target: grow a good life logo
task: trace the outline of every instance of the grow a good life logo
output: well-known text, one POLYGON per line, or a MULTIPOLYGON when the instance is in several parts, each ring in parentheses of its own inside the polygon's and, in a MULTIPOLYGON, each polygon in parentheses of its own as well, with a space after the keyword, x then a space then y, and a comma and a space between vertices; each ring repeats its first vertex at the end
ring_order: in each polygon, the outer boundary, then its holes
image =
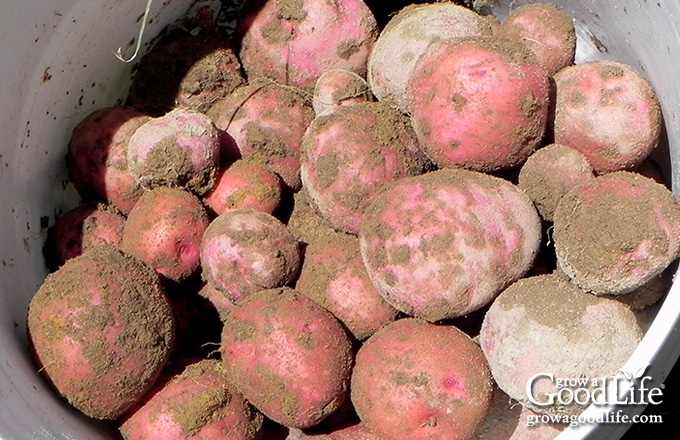
POLYGON ((663 398, 663 384, 658 387, 652 387, 653 377, 644 374, 649 366, 649 363, 633 372, 625 370, 619 370, 616 375, 590 378, 584 376, 574 377, 557 377, 553 374, 548 372, 540 372, 530 377, 526 386, 526 394, 529 402, 537 407, 557 406, 567 408, 576 406, 584 408, 592 404, 599 405, 657 405, 661 403, 663 398))

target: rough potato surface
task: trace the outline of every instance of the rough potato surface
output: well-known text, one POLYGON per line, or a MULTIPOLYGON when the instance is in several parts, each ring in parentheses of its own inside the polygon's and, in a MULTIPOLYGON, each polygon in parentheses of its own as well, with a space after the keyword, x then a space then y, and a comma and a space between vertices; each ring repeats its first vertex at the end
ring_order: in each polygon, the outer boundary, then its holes
MULTIPOLYGON (((480 345, 489 363, 493 377, 500 388, 511 397, 539 413, 558 414, 578 414, 585 408, 575 403, 570 405, 544 404, 549 401, 548 393, 555 393, 557 389, 555 384, 547 378, 540 378, 533 383, 532 394, 538 404, 531 403, 527 395, 527 385, 533 375, 540 373, 551 373, 557 378, 599 378, 612 376, 626 363, 642 338, 642 332, 631 309, 620 302, 588 294, 564 278, 557 275, 543 275, 523 279, 513 284, 501 293, 491 306, 485 317, 480 334, 480 345)), ((589 380, 587 387, 594 390, 589 380)))
POLYGON ((552 144, 539 149, 531 155, 521 167, 518 178, 518 185, 532 200, 542 218, 547 221, 553 221, 554 212, 561 197, 576 186, 584 183, 595 177, 592 167, 585 156, 575 149, 559 144, 552 144))
POLYGON ((525 274, 531 266, 538 250, 541 234, 540 219, 530 200, 522 191, 507 181, 478 172, 461 169, 447 169, 397 181, 375 197, 364 217, 359 236, 362 256, 369 275, 387 301, 403 312, 432 321, 464 315, 480 308, 489 302, 506 286, 525 274))
POLYGON ((416 136, 410 126, 408 118, 384 103, 372 102, 340 108, 329 115, 315 118, 306 131, 302 141, 301 177, 304 185, 322 216, 337 230, 354 234, 358 233, 364 211, 381 186, 399 179, 420 174, 426 169, 427 159, 420 150, 416 136))
POLYGON ((57 271, 49 275, 33 297, 29 306, 27 324, 31 344, 40 371, 69 403, 87 416, 98 419, 116 419, 135 404, 153 384, 170 356, 175 336, 175 326, 170 304, 153 270, 139 260, 108 245, 100 245, 68 261, 57 271))
POLYGON ((119 430, 126 440, 256 440, 261 438, 263 416, 248 403, 232 384, 222 363, 218 360, 200 360, 186 359, 187 366, 177 366, 168 370, 137 407, 123 418, 119 430))
POLYGON ((255 161, 264 164, 281 177, 285 186, 297 192, 301 188, 300 173, 300 159, 302 138, 309 124, 315 116, 310 99, 297 88, 284 86, 267 79, 250 80, 248 85, 240 87, 227 97, 214 105, 208 114, 218 128, 228 133, 230 143, 234 144, 241 158, 255 161))
POLYGON ((409 318, 396 321, 382 328, 366 341, 357 353, 351 386, 352 401, 363 423, 383 440, 465 440, 470 438, 489 408, 491 399, 491 375, 482 351, 466 334, 453 326, 437 325, 414 319, 409 318))
POLYGON ((680 204, 669 190, 652 180, 632 172, 618 171, 599 176, 588 183, 575 188, 563 197, 556 209, 553 235, 558 264, 573 282, 585 290, 597 294, 624 294, 639 287, 662 272, 668 265, 680 255, 680 204))
POLYGON ((250 296, 231 312, 225 321, 222 337, 222 358, 234 383, 251 403, 271 419, 288 427, 303 428, 315 425, 339 408, 347 396, 353 359, 350 342, 339 321, 318 304, 289 288, 262 290, 250 296))
POLYGON ((526 46, 535 56, 537 61, 546 71, 550 77, 561 69, 574 63, 576 47, 576 36, 573 18, 554 5, 547 3, 538 3, 534 4, 522 5, 511 10, 507 18, 503 21, 498 34, 504 38, 514 40, 526 46))
POLYGON ((250 209, 240 209, 225 212, 212 221, 205 232, 200 245, 200 255, 204 278, 215 288, 223 293, 232 301, 236 303, 260 290, 290 285, 298 275, 301 263, 300 247, 297 241, 281 222, 270 214, 250 209))
POLYGON ((644 161, 658 144, 661 131, 662 116, 659 101, 650 83, 630 66, 619 62, 600 60, 567 67, 554 74, 555 88, 554 142, 575 148, 586 156, 596 172, 600 173, 632 168, 644 161))
POLYGON ((549 80, 544 70, 535 63, 533 56, 524 46, 500 38, 490 37, 478 37, 441 41, 431 44, 419 60, 407 85, 407 96, 413 127, 426 153, 440 168, 463 167, 486 172, 512 168, 521 164, 538 146, 546 130, 549 104, 549 80))
POLYGON ((250 80, 261 75, 283 84, 312 90, 319 76, 325 71, 336 68, 346 69, 364 77, 368 56, 378 34, 377 23, 371 11, 362 0, 249 0, 244 6, 237 22, 236 37, 240 45, 239 56, 250 80))

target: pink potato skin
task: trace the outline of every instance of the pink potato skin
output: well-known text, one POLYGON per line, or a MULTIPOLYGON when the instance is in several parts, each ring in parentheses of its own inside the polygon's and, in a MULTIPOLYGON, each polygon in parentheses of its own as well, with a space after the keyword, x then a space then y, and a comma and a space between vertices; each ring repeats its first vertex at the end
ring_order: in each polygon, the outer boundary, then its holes
POLYGON ((539 65, 544 68, 549 76, 554 75, 557 71, 574 63, 576 44, 576 36, 574 23, 571 17, 556 6, 548 3, 538 3, 520 6, 511 10, 507 18, 503 21, 499 31, 501 37, 516 41, 524 45, 534 54, 539 65))
POLYGON ((218 172, 214 187, 204 195, 203 200, 212 215, 219 215, 228 210, 239 209, 253 209, 272 214, 280 206, 282 195, 282 187, 278 176, 262 164, 255 162, 243 160, 238 160, 218 172))
POLYGON ((404 113, 410 110, 406 94, 407 85, 419 59, 432 42, 467 37, 492 35, 492 28, 489 21, 469 8, 450 2, 435 2, 437 3, 413 4, 405 7, 392 16, 374 44, 367 64, 367 79, 377 99, 394 105, 404 113))
POLYGON ((397 181, 375 197, 367 211, 359 234, 361 253, 370 278, 388 302, 405 313, 431 321, 466 315, 490 302, 506 286, 525 274, 531 266, 537 253, 541 236, 540 218, 528 197, 514 185, 499 178, 473 171, 461 169, 445 169, 397 181))
POLYGON ((317 424, 338 408, 348 396, 348 391, 353 358, 349 339, 340 323, 325 309, 313 301, 289 288, 280 288, 260 291, 246 298, 225 320, 222 336, 222 358, 234 383, 251 403, 273 421, 292 428, 305 428, 317 424))
POLYGON ((136 130, 130 139, 127 150, 128 167, 139 183, 146 188, 152 188, 160 186, 173 186, 184 187, 198 194, 203 194, 214 186, 214 175, 219 167, 220 151, 220 138, 218 130, 207 116, 197 111, 184 108, 176 108, 160 117, 151 119, 136 130))
POLYGON ((241 158, 255 161, 265 164, 281 178, 286 187, 296 191, 301 188, 300 173, 300 159, 302 138, 307 127, 314 117, 312 106, 301 92, 291 87, 284 87, 269 80, 253 80, 248 85, 238 88, 226 98, 215 103, 207 115, 213 120, 217 128, 227 133, 228 148, 237 147, 241 158))
POLYGON ((316 0, 312 1, 298 0, 252 0, 246 3, 237 22, 235 39, 240 42, 239 56, 249 80, 259 76, 264 76, 280 83, 311 90, 319 76, 326 70, 340 68, 365 76, 367 58, 378 33, 377 24, 371 11, 362 0, 316 0))
POLYGON ((48 266, 55 269, 63 264, 66 260, 78 256, 85 250, 96 245, 105 243, 120 248, 122 240, 123 230, 126 219, 123 215, 116 211, 103 205, 91 205, 80 205, 68 211, 58 218, 49 230, 44 250, 48 266))
POLYGON ((401 440, 407 438, 411 440, 462 440, 470 438, 488 410, 491 401, 492 383, 488 365, 480 348, 464 333, 453 326, 437 325, 411 318, 406 318, 394 322, 382 328, 366 341, 357 354, 351 382, 351 398, 363 424, 384 440, 401 440))
POLYGON ((183 368, 172 369, 166 372, 140 403, 123 417, 119 429, 124 439, 135 440, 253 440, 261 438, 263 416, 249 404, 231 383, 221 362, 217 360, 185 360, 188 364, 183 368))
POLYGON ((298 275, 301 263, 300 247, 298 242, 278 219, 267 213, 250 209, 228 211, 213 220, 206 230, 200 245, 200 256, 204 278, 214 288, 220 291, 234 303, 238 303, 248 296, 260 290, 284 286, 293 282, 298 275))
POLYGON ((113 106, 94 111, 78 123, 74 129, 68 146, 67 161, 70 178, 83 200, 110 203, 123 213, 127 215, 143 192, 133 175, 129 172, 127 162, 127 148, 130 138, 138 127, 148 121, 150 117, 134 109, 118 106, 113 106))
POLYGON ((549 80, 543 69, 536 64, 527 49, 518 44, 492 37, 478 37, 432 43, 419 60, 407 86, 407 94, 413 127, 426 153, 439 168, 462 167, 487 172, 512 168, 522 163, 538 146, 545 132, 549 105, 549 80))
POLYGON ((179 282, 189 277, 198 269, 200 262, 200 242, 209 222, 208 215, 201 201, 194 195, 188 191, 177 188, 159 187, 145 193, 132 210, 125 223, 121 248, 126 252, 139 258, 155 269, 158 273, 171 280, 179 282))
POLYGON ((30 343, 39 371, 71 405, 87 416, 97 419, 112 420, 118 418, 139 401, 159 376, 170 356, 175 336, 175 325, 170 304, 156 274, 142 262, 108 245, 99 245, 70 260, 46 278, 32 299, 29 308, 27 322, 30 343))
POLYGON ((651 84, 628 65, 612 61, 599 60, 566 67, 554 75, 556 93, 555 100, 555 112, 553 124, 554 142, 563 144, 578 150, 586 156, 596 172, 600 173, 632 168, 644 161, 659 142, 662 116, 658 99, 651 84))
POLYGON ((369 278, 363 263, 357 238, 347 234, 337 233, 327 240, 310 243, 306 248, 301 272, 295 287, 297 291, 309 297, 331 312, 345 325, 356 339, 364 340, 380 328, 397 318, 397 310, 384 300, 369 278))
POLYGON ((424 171, 426 159, 420 150, 417 139, 408 122, 408 118, 384 103, 372 102, 340 108, 329 115, 315 118, 304 134, 301 167, 302 181, 311 198, 322 215, 335 230, 358 234, 364 211, 381 186, 399 179, 420 174, 424 171))
POLYGON ((339 106, 353 105, 358 103, 374 101, 368 84, 364 78, 353 72, 341 69, 334 69, 323 72, 315 83, 312 104, 316 117, 329 114, 339 106))

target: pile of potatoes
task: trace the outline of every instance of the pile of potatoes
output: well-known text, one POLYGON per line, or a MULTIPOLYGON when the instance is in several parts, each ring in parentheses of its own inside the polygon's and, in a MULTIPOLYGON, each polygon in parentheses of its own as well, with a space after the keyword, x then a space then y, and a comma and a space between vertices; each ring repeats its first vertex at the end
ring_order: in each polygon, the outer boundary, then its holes
MULTIPOLYGON (((68 146, 67 167, 83 204, 57 218, 48 233, 44 255, 51 271, 29 305, 28 332, 38 370, 66 402, 91 418, 114 421, 124 439, 261 439, 446 440, 527 438, 526 414, 579 415, 584 406, 533 406, 525 392, 528 379, 539 371, 566 377, 614 375, 641 340, 646 325, 639 311, 663 298, 680 251, 680 207, 650 155, 660 142, 662 115, 654 89, 633 67, 612 61, 573 62, 577 42, 572 18, 550 3, 517 7, 502 21, 450 2, 414 4, 381 18, 363 0, 245 0, 232 35, 207 25, 199 33, 169 32, 138 64, 127 103, 94 111, 78 123, 68 146)), ((548 424, 531 428, 531 438, 554 438, 566 425, 548 424)), ((538 383, 535 397, 556 391, 551 383, 538 383)))

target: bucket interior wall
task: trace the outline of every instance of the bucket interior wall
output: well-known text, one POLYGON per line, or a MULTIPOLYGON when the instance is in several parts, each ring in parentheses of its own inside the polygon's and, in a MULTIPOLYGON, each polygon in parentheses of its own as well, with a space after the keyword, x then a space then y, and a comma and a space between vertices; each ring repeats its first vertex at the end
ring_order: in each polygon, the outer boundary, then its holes
MULTIPOLYGON (((47 274, 41 251, 47 229, 59 214, 74 206, 79 201, 68 181, 65 165, 66 148, 73 126, 94 109, 124 102, 134 64, 125 64, 114 57, 113 52, 122 45, 125 53, 131 53, 146 2, 142 0, 25 0, 0 2, 0 95, 4 104, 0 112, 0 350, 0 439, 74 439, 115 438, 112 427, 88 420, 63 404, 40 378, 31 359, 25 334, 25 319, 28 302, 47 274)), ((660 97, 665 124, 664 142, 655 156, 671 180, 676 194, 680 191, 680 127, 677 122, 680 105, 680 82, 676 80, 680 50, 680 24, 674 20, 680 16, 680 3, 675 1, 617 0, 552 0, 556 5, 575 18, 579 38, 577 62, 596 59, 610 59, 630 64, 651 81, 660 97)), ((652 363, 647 372, 658 384, 663 382, 678 356, 680 337, 675 331, 680 309, 680 286, 676 281, 667 296, 654 323, 629 362, 632 372, 641 365, 652 363)), ((186 0, 154 2, 144 41, 147 49, 153 36, 187 12, 193 2, 186 0)), ((560 438, 619 438, 625 427, 612 425, 591 426, 564 432, 560 438)), ((499 5, 483 8, 502 18, 511 7, 531 2, 525 0, 501 1, 499 5)))

